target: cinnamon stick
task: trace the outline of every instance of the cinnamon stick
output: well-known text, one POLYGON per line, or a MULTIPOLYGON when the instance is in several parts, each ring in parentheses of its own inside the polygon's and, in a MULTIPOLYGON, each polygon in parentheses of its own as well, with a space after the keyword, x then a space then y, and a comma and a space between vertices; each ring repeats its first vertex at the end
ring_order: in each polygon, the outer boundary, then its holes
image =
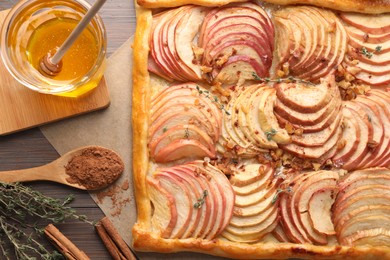
POLYGON ((136 260, 136 257, 121 237, 111 222, 107 217, 102 218, 95 226, 97 232, 110 254, 114 260, 136 260))
POLYGON ((54 225, 50 224, 45 228, 44 232, 45 234, 56 248, 63 254, 66 259, 73 260, 88 260, 90 259, 84 252, 79 249, 64 235, 54 226, 54 225))

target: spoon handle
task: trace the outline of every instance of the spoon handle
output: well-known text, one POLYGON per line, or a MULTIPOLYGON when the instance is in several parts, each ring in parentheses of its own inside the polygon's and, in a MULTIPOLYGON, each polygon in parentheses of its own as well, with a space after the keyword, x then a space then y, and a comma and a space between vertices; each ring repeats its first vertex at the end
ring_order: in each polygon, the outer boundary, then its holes
POLYGON ((46 166, 45 168, 41 167, 37 167, 25 169, 17 170, 4 171, 0 171, 0 181, 8 183, 17 182, 29 182, 33 181, 42 180, 57 181, 57 179, 55 175, 56 174, 53 170, 52 174, 50 174, 49 173, 50 168, 46 166))
POLYGON ((72 32, 70 35, 61 46, 54 56, 50 58, 50 62, 53 64, 57 64, 60 62, 64 55, 67 51, 72 45, 78 37, 80 34, 87 26, 95 15, 104 4, 107 0, 97 0, 95 3, 88 11, 72 32))

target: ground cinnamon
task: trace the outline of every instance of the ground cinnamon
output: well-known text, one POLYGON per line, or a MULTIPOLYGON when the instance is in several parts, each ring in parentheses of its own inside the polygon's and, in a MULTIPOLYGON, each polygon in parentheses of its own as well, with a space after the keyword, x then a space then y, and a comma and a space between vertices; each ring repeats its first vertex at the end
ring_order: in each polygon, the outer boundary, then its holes
POLYGON ((72 158, 65 167, 66 172, 70 177, 66 179, 70 183, 75 183, 83 186, 89 190, 96 190, 107 186, 107 184, 113 183, 122 173, 124 169, 124 164, 119 155, 111 150, 101 147, 95 146, 97 147, 89 147, 84 149, 80 155, 77 155, 72 158))

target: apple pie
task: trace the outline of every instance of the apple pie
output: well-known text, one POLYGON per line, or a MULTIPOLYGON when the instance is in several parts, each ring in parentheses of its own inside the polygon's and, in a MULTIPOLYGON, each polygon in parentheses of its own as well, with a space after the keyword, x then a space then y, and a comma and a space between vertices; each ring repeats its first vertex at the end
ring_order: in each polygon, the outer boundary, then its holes
POLYGON ((248 258, 390 259, 390 2, 361 0, 268 0, 264 1, 158 0, 139 0, 136 4, 137 24, 134 46, 133 91, 133 175, 138 217, 133 229, 133 246, 135 250, 167 253, 186 251, 236 258, 248 258))

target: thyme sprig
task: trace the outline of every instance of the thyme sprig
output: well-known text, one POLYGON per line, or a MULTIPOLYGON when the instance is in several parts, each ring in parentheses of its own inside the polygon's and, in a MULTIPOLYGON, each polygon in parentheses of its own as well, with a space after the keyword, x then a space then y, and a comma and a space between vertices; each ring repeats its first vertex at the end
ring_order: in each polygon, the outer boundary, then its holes
POLYGON ((6 243, 8 243, 8 247, 14 248, 14 253, 17 259, 36 259, 35 255, 39 256, 43 259, 63 259, 63 256, 56 251, 51 252, 46 249, 40 242, 33 238, 32 234, 28 234, 15 225, 10 224, 4 216, 0 216, 0 226, 1 230, 0 235, 1 240, 0 245, 0 249, 7 260, 13 259, 9 251, 6 250, 6 243))
POLYGON ((280 194, 284 192, 287 193, 291 193, 293 191, 291 186, 290 186, 285 189, 277 189, 277 191, 273 198, 271 202, 272 202, 272 204, 276 203, 276 202, 278 199, 280 194))
POLYGON ((39 241, 40 236, 43 232, 43 227, 47 222, 56 223, 62 222, 66 219, 76 219, 90 224, 94 224, 87 220, 85 216, 76 214, 76 211, 67 205, 75 198, 71 195, 62 200, 56 199, 46 196, 41 193, 21 184, 7 184, 0 181, 0 253, 7 259, 37 259, 64 259, 57 251, 49 252, 39 241))
POLYGON ((214 95, 211 95, 210 91, 206 90, 202 90, 197 84, 196 89, 200 95, 202 95, 210 100, 216 104, 219 109, 223 111, 228 115, 230 115, 230 112, 226 110, 225 105, 221 103, 218 97, 214 95))
POLYGON ((263 82, 268 83, 276 83, 289 82, 293 82, 305 84, 314 86, 317 84, 312 83, 312 82, 297 78, 293 77, 294 76, 289 76, 285 78, 279 78, 273 79, 266 77, 267 78, 263 78, 259 76, 254 72, 252 74, 254 80, 263 82))
POLYGON ((277 130, 276 130, 272 128, 270 131, 266 131, 265 134, 267 138, 268 141, 271 141, 273 136, 277 133, 277 130))
POLYGON ((380 53, 382 49, 382 46, 378 45, 379 46, 376 46, 374 51, 373 52, 369 52, 366 48, 366 47, 363 46, 360 50, 360 53, 367 57, 367 58, 371 59, 375 51, 375 53, 380 53))
POLYGON ((198 198, 197 202, 195 202, 193 206, 195 207, 193 208, 200 209, 202 207, 205 202, 205 200, 208 195, 208 191, 206 190, 204 190, 202 194, 202 197, 200 198, 198 198))

